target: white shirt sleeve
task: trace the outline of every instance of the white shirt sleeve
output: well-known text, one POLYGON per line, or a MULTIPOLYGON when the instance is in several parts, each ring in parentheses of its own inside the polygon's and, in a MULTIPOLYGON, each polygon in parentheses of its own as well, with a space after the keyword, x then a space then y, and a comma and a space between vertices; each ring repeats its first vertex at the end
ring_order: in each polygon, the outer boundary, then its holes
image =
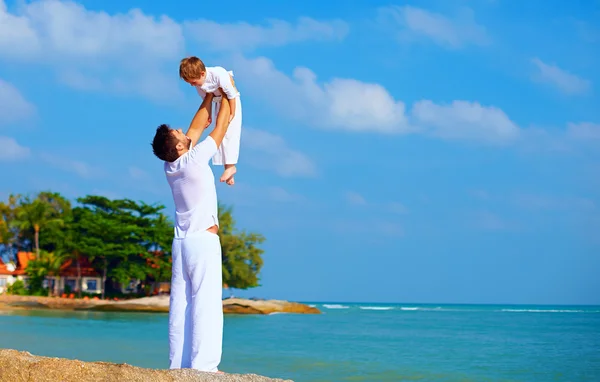
POLYGON ((239 92, 235 89, 232 83, 230 75, 228 71, 222 67, 214 67, 214 73, 217 79, 218 86, 223 89, 223 91, 228 99, 232 99, 238 96, 239 92))
POLYGON ((198 163, 203 162, 208 162, 217 152, 218 148, 213 138, 209 134, 205 139, 198 143, 190 150, 189 155, 190 160, 198 163))

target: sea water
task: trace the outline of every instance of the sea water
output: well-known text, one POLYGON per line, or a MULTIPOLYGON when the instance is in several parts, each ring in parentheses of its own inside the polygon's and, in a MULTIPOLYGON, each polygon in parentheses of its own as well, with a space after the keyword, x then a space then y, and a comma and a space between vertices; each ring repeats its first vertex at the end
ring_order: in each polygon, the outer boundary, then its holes
MULTIPOLYGON (((235 373, 252 373, 303 381, 600 381, 600 307, 580 306, 532 306, 373 304, 320 303, 315 305, 324 312, 320 315, 275 314, 266 316, 226 315, 222 370, 235 373)), ((153 368, 166 368, 168 364, 167 314, 32 311, 0 311, 0 347, 29 351, 33 354, 93 361, 107 361, 153 368)))

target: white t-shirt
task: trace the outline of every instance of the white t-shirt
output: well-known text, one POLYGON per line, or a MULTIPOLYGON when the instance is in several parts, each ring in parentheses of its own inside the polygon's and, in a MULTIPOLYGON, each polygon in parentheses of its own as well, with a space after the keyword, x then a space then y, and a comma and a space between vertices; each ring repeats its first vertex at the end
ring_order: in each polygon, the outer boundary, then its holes
POLYGON ((184 238, 193 232, 204 231, 214 225, 218 225, 218 213, 217 198, 214 175, 208 162, 217 151, 217 145, 213 138, 209 136, 173 162, 164 162, 164 168, 167 180, 171 188, 175 204, 175 238, 184 238))
POLYGON ((206 78, 204 84, 201 86, 195 86, 199 95, 204 99, 207 93, 212 93, 216 96, 222 96, 221 92, 218 88, 222 88, 227 99, 232 99, 240 95, 231 82, 231 77, 233 77, 233 71, 228 71, 222 67, 217 66, 215 67, 206 67, 206 78))

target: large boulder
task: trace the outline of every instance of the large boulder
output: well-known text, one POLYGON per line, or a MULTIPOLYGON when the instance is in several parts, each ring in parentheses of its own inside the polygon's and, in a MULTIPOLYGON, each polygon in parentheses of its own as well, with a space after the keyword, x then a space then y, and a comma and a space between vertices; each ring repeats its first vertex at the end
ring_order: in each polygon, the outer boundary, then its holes
POLYGON ((254 300, 246 299, 231 298, 223 300, 223 307, 224 313, 237 314, 264 314, 283 313, 306 314, 317 314, 321 313, 318 308, 304 304, 280 300, 254 300))

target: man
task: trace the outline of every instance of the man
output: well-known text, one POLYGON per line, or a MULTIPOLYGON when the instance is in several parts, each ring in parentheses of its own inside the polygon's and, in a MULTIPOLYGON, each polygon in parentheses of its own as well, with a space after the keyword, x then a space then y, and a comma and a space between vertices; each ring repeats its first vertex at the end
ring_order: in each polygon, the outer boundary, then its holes
POLYGON ((227 102, 223 102, 217 118, 216 126, 206 139, 196 145, 203 131, 210 124, 209 111, 213 95, 207 95, 194 117, 186 134, 181 129, 175 130, 164 124, 158 127, 152 145, 154 154, 164 162, 164 169, 175 203, 175 224, 172 248, 172 271, 169 322, 170 369, 189 368, 216 373, 221 359, 223 326, 221 248, 218 233, 218 209, 214 175, 208 163, 217 151, 227 130, 230 109, 227 102))

